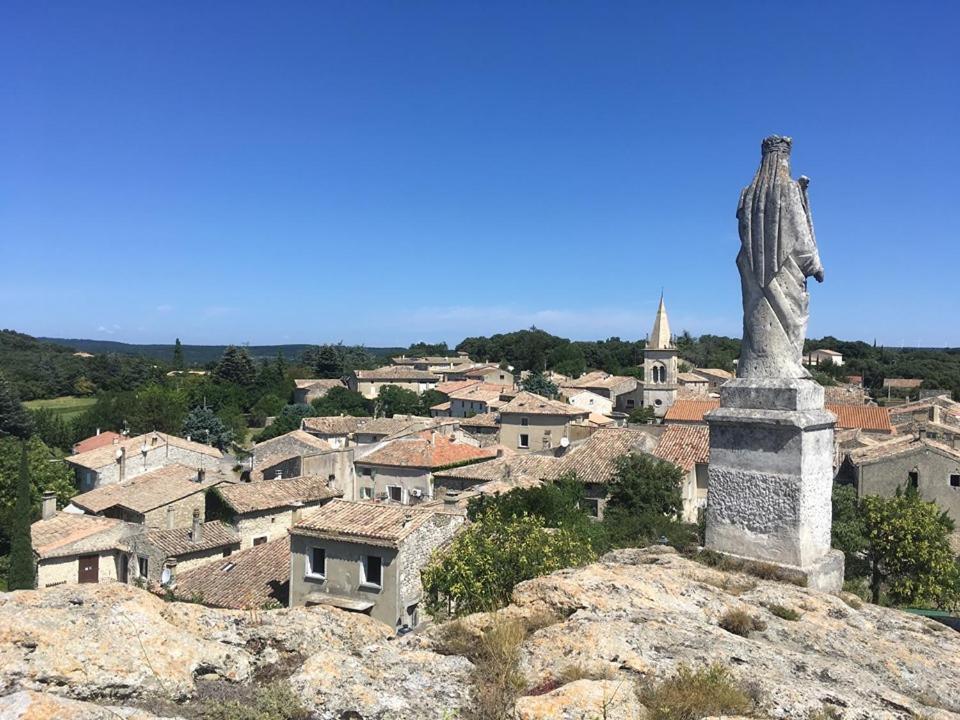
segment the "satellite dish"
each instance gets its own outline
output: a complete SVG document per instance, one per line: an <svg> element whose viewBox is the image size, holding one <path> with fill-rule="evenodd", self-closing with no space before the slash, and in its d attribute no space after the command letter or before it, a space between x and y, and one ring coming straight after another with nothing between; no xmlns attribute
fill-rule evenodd
<svg viewBox="0 0 960 720"><path fill-rule="evenodd" d="M566 437L562 437L560 440L560 446L564 448L568 447L569 445L569 439Z"/></svg>
<svg viewBox="0 0 960 720"><path fill-rule="evenodd" d="M118 448L115 453L116 460L120 460L123 456L123 452L122 450Z"/></svg>
<svg viewBox="0 0 960 720"><path fill-rule="evenodd" d="M172 579L171 572L169 567L165 567L161 574L161 585L168 585Z"/></svg>

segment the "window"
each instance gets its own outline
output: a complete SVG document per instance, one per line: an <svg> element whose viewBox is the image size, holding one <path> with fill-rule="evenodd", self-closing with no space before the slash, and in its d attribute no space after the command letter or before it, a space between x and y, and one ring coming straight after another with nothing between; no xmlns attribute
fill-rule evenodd
<svg viewBox="0 0 960 720"><path fill-rule="evenodd" d="M403 488L400 486L387 486L387 490L389 499L396 502L402 502L403 498Z"/></svg>
<svg viewBox="0 0 960 720"><path fill-rule="evenodd" d="M908 473L908 485L913 488L917 490L919 483L919 472L916 468Z"/></svg>
<svg viewBox="0 0 960 720"><path fill-rule="evenodd" d="M585 498L581 503L582 508L590 517L599 517L599 500L594 498Z"/></svg>
<svg viewBox="0 0 960 720"><path fill-rule="evenodd" d="M268 536L264 535L262 536L258 536L253 539L253 546L257 546L267 543Z"/></svg>
<svg viewBox="0 0 960 720"><path fill-rule="evenodd" d="M520 434L518 441L518 447L523 448L529 448L529 434Z"/></svg>
<svg viewBox="0 0 960 720"><path fill-rule="evenodd" d="M326 562L325 549L317 547L311 547L308 552L307 561L306 575L318 578L325 578L326 573L325 560Z"/></svg>
<svg viewBox="0 0 960 720"><path fill-rule="evenodd" d="M627 399L626 402L626 406L629 410L634 408L636 403L634 399Z"/></svg>
<svg viewBox="0 0 960 720"><path fill-rule="evenodd" d="M960 474L951 474L949 478L950 486L956 488L960 488Z"/></svg>
<svg viewBox="0 0 960 720"><path fill-rule="evenodd" d="M138 576L142 578L146 578L148 576L149 562L147 557L143 556L138 556L137 561Z"/></svg>
<svg viewBox="0 0 960 720"><path fill-rule="evenodd" d="M528 426L529 424L529 419L525 417L521 417L521 425L524 426Z"/></svg>
<svg viewBox="0 0 960 720"><path fill-rule="evenodd" d="M660 399L656 399L654 403L655 405L655 406L659 407L662 406L662 400Z"/></svg>
<svg viewBox="0 0 960 720"><path fill-rule="evenodd" d="M374 490L372 487L366 486L362 486L360 489L360 499L372 499Z"/></svg>
<svg viewBox="0 0 960 720"><path fill-rule="evenodd" d="M363 557L361 564L361 585L378 588L382 587L382 559L378 556L367 555Z"/></svg>
<svg viewBox="0 0 960 720"><path fill-rule="evenodd" d="M363 475L368 477L372 476L372 469L368 467L364 467L362 470Z"/></svg>

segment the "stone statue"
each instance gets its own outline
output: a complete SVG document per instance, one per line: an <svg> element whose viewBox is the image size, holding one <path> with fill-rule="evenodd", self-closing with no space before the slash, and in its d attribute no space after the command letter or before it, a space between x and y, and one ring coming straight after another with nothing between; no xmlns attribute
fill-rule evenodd
<svg viewBox="0 0 960 720"><path fill-rule="evenodd" d="M791 137L771 136L763 139L761 164L751 184L742 191L737 212L741 249L736 259L741 278L744 315L742 347L737 372L739 378L806 378L811 376L802 364L803 347L808 321L808 294L805 280L811 276L822 283L824 273L816 245L807 192L808 178L801 176L798 182L790 178Z"/></svg>

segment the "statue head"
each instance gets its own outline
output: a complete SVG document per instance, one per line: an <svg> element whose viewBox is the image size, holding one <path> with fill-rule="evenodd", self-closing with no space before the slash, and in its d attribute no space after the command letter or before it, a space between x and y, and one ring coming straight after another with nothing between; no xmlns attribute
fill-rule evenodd
<svg viewBox="0 0 960 720"><path fill-rule="evenodd" d="M789 155L791 151L792 143L792 138L778 135L772 135L763 139L761 145L762 155L766 155L774 152Z"/></svg>

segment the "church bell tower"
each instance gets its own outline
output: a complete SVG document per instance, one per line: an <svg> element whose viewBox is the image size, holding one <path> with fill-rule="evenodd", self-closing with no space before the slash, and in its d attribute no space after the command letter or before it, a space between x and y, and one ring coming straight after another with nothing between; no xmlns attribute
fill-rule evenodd
<svg viewBox="0 0 960 720"><path fill-rule="evenodd" d="M677 396L678 353L672 338L667 314L662 294L651 334L648 337L644 353L643 405L653 408L657 418L662 418L668 408L674 404Z"/></svg>

